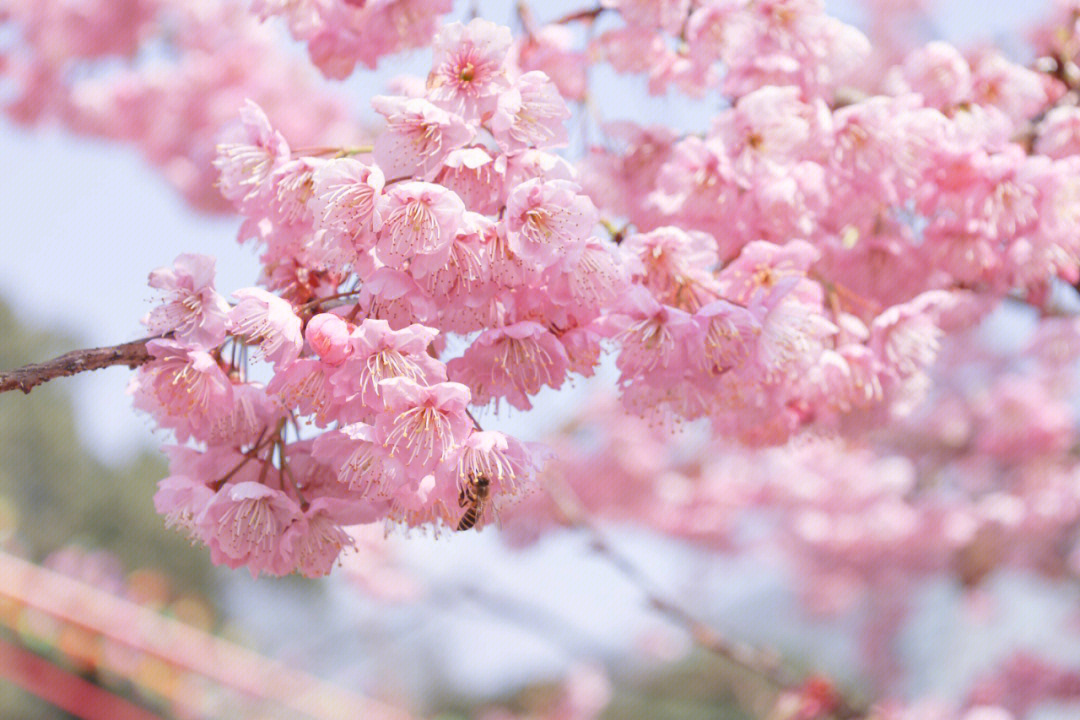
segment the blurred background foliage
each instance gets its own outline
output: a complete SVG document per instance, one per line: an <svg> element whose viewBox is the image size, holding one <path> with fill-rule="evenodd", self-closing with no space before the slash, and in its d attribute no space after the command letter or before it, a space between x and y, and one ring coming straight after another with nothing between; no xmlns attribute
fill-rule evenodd
<svg viewBox="0 0 1080 720"><path fill-rule="evenodd" d="M202 551L191 546L183 535L167 529L153 510L154 480L165 475L165 461L150 448L121 463L107 464L98 460L80 444L68 380L59 380L38 388L28 395L17 392L0 394L0 547L39 564L63 550L70 558L72 545L91 553L103 550L117 559L120 573L138 582L140 569L153 568L155 578L167 577L169 588L162 589L166 596L196 596L214 607L219 576ZM51 357L79 346L77 340L56 332L31 329L19 323L8 305L0 300L0 368L8 369ZM0 681L0 714L6 720L48 720L73 717L6 682ZM31 647L94 681L94 673L41 647ZM28 639L5 629L3 638L28 644ZM124 695L131 695L127 688L112 688Z"/></svg>
<svg viewBox="0 0 1080 720"><path fill-rule="evenodd" d="M156 479L165 476L166 468L162 455L149 449L122 463L107 465L97 460L79 443L71 395L64 378L37 388L30 394L14 392L0 394L0 532L13 535L6 543L23 557L40 563L52 553L73 543L114 553L127 571L151 566L168 574L177 592L196 593L212 599L216 577L204 551L192 547L182 534L165 528L152 503ZM19 324L8 306L0 300L0 368L12 368L51 357L81 345L75 339L48 331L32 330Z"/></svg>

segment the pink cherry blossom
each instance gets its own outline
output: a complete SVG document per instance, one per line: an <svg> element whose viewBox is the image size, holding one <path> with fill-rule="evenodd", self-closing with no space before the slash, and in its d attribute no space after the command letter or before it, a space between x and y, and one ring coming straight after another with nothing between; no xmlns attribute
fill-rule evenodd
<svg viewBox="0 0 1080 720"><path fill-rule="evenodd" d="M199 534L209 547L215 560L231 567L248 566L254 578L261 571L280 576L289 570L283 562L281 546L282 537L291 524L298 520L301 514L300 508L282 492L256 482L240 482L224 485L206 507L196 522Z"/></svg>
<svg viewBox="0 0 1080 720"><path fill-rule="evenodd" d="M331 365L340 365L348 356L353 348L349 345L350 329L347 323L340 317L331 313L320 313L309 320L304 331L304 336L307 342L323 361Z"/></svg>
<svg viewBox="0 0 1080 720"><path fill-rule="evenodd" d="M928 311L946 307L954 301L948 293L932 291L919 296L907 304L892 307L874 319L871 328L870 346L887 367L901 377L907 377L925 367L936 357L941 331Z"/></svg>
<svg viewBox="0 0 1080 720"><path fill-rule="evenodd" d="M202 482L184 475L171 475L158 482L158 489L154 496L154 503L156 511L165 518L166 526L178 528L190 534L195 533L195 519L201 516L204 510L214 496L214 492Z"/></svg>
<svg viewBox="0 0 1080 720"><path fill-rule="evenodd" d="M267 387L267 393L277 397L285 407L294 408L301 414L312 416L316 424L323 426L331 424L335 413L342 402L335 394L330 380L336 368L315 358L300 358L277 371Z"/></svg>
<svg viewBox="0 0 1080 720"><path fill-rule="evenodd" d="M246 342L258 345L267 361L276 365L289 363L296 359L302 346L301 323L288 302L260 288L247 288L233 292L233 296L239 299L239 303L230 311L228 320L229 330L243 337Z"/></svg>
<svg viewBox="0 0 1080 720"><path fill-rule="evenodd" d="M851 343L834 350L824 350L817 365L812 370L812 384L821 390L821 398L829 407L845 413L855 408L868 406L883 399L884 391L882 382L883 366L870 349L861 344Z"/></svg>
<svg viewBox="0 0 1080 720"><path fill-rule="evenodd" d="M253 9L263 18L275 15L285 15L294 38L307 42L310 58L327 76L339 79L347 78L358 62L373 69L383 56L429 43L437 30L439 17L452 9L449 0L389 0L378 2L361 2L349 0L286 2L258 0Z"/></svg>
<svg viewBox="0 0 1080 720"><path fill-rule="evenodd" d="M274 171L270 182L275 186L274 196L269 201L272 216L278 224L286 226L296 224L310 225L313 217L310 201L314 192L313 174L325 162L318 158L300 157L284 163Z"/></svg>
<svg viewBox="0 0 1080 720"><path fill-rule="evenodd" d="M492 133L503 149L509 152L526 148L544 148L564 145L567 141L565 122L570 116L570 112L555 86L543 72L535 71L523 74L515 80L511 87L499 95L497 108L490 122Z"/></svg>
<svg viewBox="0 0 1080 720"><path fill-rule="evenodd" d="M481 147L472 146L451 151L443 160L443 166L435 181L458 195L470 210L487 215L496 214L498 207L498 200L502 195L503 177L490 153Z"/></svg>
<svg viewBox="0 0 1080 720"><path fill-rule="evenodd" d="M400 329L416 323L426 322L435 316L437 309L431 296L407 273L385 266L380 268L367 277L359 295L359 303L368 317L387 321L394 329Z"/></svg>
<svg viewBox="0 0 1080 720"><path fill-rule="evenodd" d="M1039 153L1054 158L1058 158L1080 154L1080 108L1069 106L1058 106L1050 110L1040 124L1035 141L1035 148Z"/></svg>
<svg viewBox="0 0 1080 720"><path fill-rule="evenodd" d="M496 167L504 176L503 186L508 191L529 180L537 178L575 182L577 174L570 163L558 155L545 150L531 148L516 153L499 155L496 162Z"/></svg>
<svg viewBox="0 0 1080 720"><path fill-rule="evenodd" d="M534 478L538 463L526 446L512 437L496 431L478 431L469 435L463 446L458 461L459 482L464 483L470 478L484 477L490 481L492 494L497 498L516 495L524 491Z"/></svg>
<svg viewBox="0 0 1080 720"><path fill-rule="evenodd" d="M579 324L587 324L597 317L602 308L608 307L630 287L634 264L618 247L594 237L587 240L574 252L563 257L561 261L547 268L544 273L552 300L561 306L562 311Z"/></svg>
<svg viewBox="0 0 1080 720"><path fill-rule="evenodd" d="M425 387L403 376L381 381L380 392L386 402L386 412L379 415L376 421L376 436L393 457L413 467L431 469L457 449L471 431L472 422L466 414L466 406L470 400L469 388L459 383L442 381Z"/></svg>
<svg viewBox="0 0 1080 720"><path fill-rule="evenodd" d="M799 297L798 287L802 283L796 278L790 278L777 284L772 292L763 297L759 296L750 308L761 328L755 348L755 360L767 379L773 381L784 375L788 377L805 369L823 351L825 340L832 337L838 328L822 315L819 310Z"/></svg>
<svg viewBox="0 0 1080 720"><path fill-rule="evenodd" d="M226 316L229 311L228 303L213 289L214 258L203 255L184 254L177 257L172 268L159 268L150 274L149 285L163 292L166 302L148 313L143 322L153 334L164 334L170 332L179 341L201 349L213 349L225 339Z"/></svg>
<svg viewBox="0 0 1080 720"><path fill-rule="evenodd" d="M463 356L450 361L447 366L449 376L469 387L475 403L482 404L504 398L513 406L525 410L532 408L528 396L537 393L544 386L560 388L565 378L569 361L562 345L554 335L538 323L525 321L502 328L491 329L480 334Z"/></svg>
<svg viewBox="0 0 1080 720"><path fill-rule="evenodd" d="M456 312L459 316L469 314L474 307L485 302L491 294L490 277L491 273L490 258L482 236L491 230L492 223L484 217L469 213L461 230L455 237L448 257L444 263L436 263L431 256L418 256L411 265L410 269L423 289L432 297L441 297L449 301L440 306L438 325L448 331L454 323L450 319Z"/></svg>
<svg viewBox="0 0 1080 720"><path fill-rule="evenodd" d="M380 221L375 214L376 203L383 189L385 181L382 171L377 167L365 164L353 158L337 158L316 168L313 177L314 186L311 202L317 223L323 227L343 235L357 250L368 249L373 245L373 226Z"/></svg>
<svg viewBox="0 0 1080 720"><path fill-rule="evenodd" d="M356 398L362 407L371 412L380 410L384 403L382 382L389 379L401 377L426 385L446 381L446 369L428 354L428 348L438 335L436 330L415 324L395 331L386 321L368 318L351 332L349 357L334 375L332 381L339 395Z"/></svg>
<svg viewBox="0 0 1080 720"><path fill-rule="evenodd" d="M386 264L399 269L414 255L432 255L445 258L466 210L460 198L451 191L436 185L420 182L409 182L393 186L380 199L376 209L381 222L376 228L378 235L376 251L380 259Z"/></svg>
<svg viewBox="0 0 1080 720"><path fill-rule="evenodd" d="M497 96L505 90L507 84L504 63L511 44L511 36L507 29L476 17L467 25L455 23L444 26L433 41L434 54L432 70L428 77L428 96L431 100L470 121L480 120L492 110Z"/></svg>
<svg viewBox="0 0 1080 720"><path fill-rule="evenodd" d="M871 49L867 38L857 29L825 14L824 3L813 0L778 0L774 2L738 4L733 8L723 1L711 19L724 24L722 31L697 32L697 43L717 44L716 50L728 69L722 85L726 92L738 97L765 85L800 87L807 96L825 96L852 75L866 59Z"/></svg>
<svg viewBox="0 0 1080 720"><path fill-rule="evenodd" d="M943 42L935 41L915 50L908 56L891 81L895 92L914 91L922 95L927 106L946 109L971 99L973 90L970 66L957 49Z"/></svg>
<svg viewBox="0 0 1080 720"><path fill-rule="evenodd" d="M547 181L536 179L521 184L514 188L507 199L508 247L517 255L543 267L549 266L572 247L590 236L597 221L597 212L591 201L569 182L557 180Z"/></svg>
<svg viewBox="0 0 1080 720"><path fill-rule="evenodd" d="M671 129L658 125L643 129L630 122L608 123L604 130L619 150L613 151L606 148L592 147L584 160L581 182L587 192L597 205L630 219L642 229L651 229L664 224L648 203L637 202L633 199L646 197L655 189L657 173L667 161L677 136Z"/></svg>
<svg viewBox="0 0 1080 720"><path fill-rule="evenodd" d="M758 319L744 307L722 299L710 303L698 309L693 316L700 329L700 336L703 343L700 353L693 355L699 359L703 370L708 372L719 373L738 366L747 359L761 329Z"/></svg>
<svg viewBox="0 0 1080 720"><path fill-rule="evenodd" d="M363 423L355 423L320 435L315 441L313 448L317 454L328 459L332 467L337 466L336 477L339 482L364 496L371 495L388 498L404 481L406 474L404 465L393 457L375 438L374 427Z"/></svg>
<svg viewBox="0 0 1080 720"><path fill-rule="evenodd" d="M272 128L264 112L253 102L248 100L240 112L242 124L242 135L231 141L218 145L218 158L214 163L222 175L219 184L223 196L242 207L248 206L259 198L266 190L265 185L274 171L290 157L290 149L283 136Z"/></svg>
<svg viewBox="0 0 1080 720"><path fill-rule="evenodd" d="M547 25L538 32L524 38L518 47L518 65L526 72L539 70L545 72L558 89L560 95L567 100L580 101L584 99L587 87L585 68L587 64L583 53L576 51L572 31L565 26Z"/></svg>
<svg viewBox="0 0 1080 720"><path fill-rule="evenodd" d="M204 438L208 436L215 421L223 413L228 413L232 410L233 390L228 378L215 359L204 351L190 349L178 342L167 340L153 340L147 343L147 349L154 359L139 369L127 391L134 396L134 406L154 416L160 425L175 431L181 443L190 437Z"/></svg>
<svg viewBox="0 0 1080 720"><path fill-rule="evenodd" d="M231 403L218 406L212 417L204 438L209 444L218 444L239 445L253 443L281 418L282 410L280 406L262 385L257 383L232 384Z"/></svg>
<svg viewBox="0 0 1080 720"><path fill-rule="evenodd" d="M803 278L819 257L819 252L806 241L794 240L782 246L764 242L752 242L743 248L738 258L724 268L718 277L721 291L725 296L742 303L748 303L753 297L770 292L774 285L785 278ZM814 296L811 284L799 283L793 288L810 302Z"/></svg>
<svg viewBox="0 0 1080 720"><path fill-rule="evenodd" d="M617 331L621 349L617 363L625 378L687 362L690 357L686 343L692 330L692 320L688 314L673 307L662 305L649 293L636 285L620 301L619 314L611 316L613 329Z"/></svg>
<svg viewBox="0 0 1080 720"><path fill-rule="evenodd" d="M599 363L602 350L601 343L604 335L595 322L586 326L573 328L569 330L559 338L567 355L569 371L587 377L593 376Z"/></svg>
<svg viewBox="0 0 1080 720"><path fill-rule="evenodd" d="M449 153L471 141L475 131L459 116L448 112L424 99L377 96L372 101L374 108L387 119L387 129L377 137L374 147L374 159L386 177L396 178L416 176L430 178L440 169L442 162Z"/></svg>
<svg viewBox="0 0 1080 720"><path fill-rule="evenodd" d="M1016 123L1021 123L1038 114L1052 98L1052 92L1037 72L1011 61L998 50L985 48L967 57L972 71L972 91L975 102L981 105L995 107L1003 112Z"/></svg>
<svg viewBox="0 0 1080 720"><path fill-rule="evenodd" d="M659 2L651 2L640 0L603 0L602 6L616 8L629 24L645 27L656 27L673 34L678 32L690 9L691 3L687 0L663 0Z"/></svg>
<svg viewBox="0 0 1080 720"><path fill-rule="evenodd" d="M282 554L291 558L297 571L305 577L312 578L328 575L341 553L352 545L351 537L333 518L335 506L339 501L327 498L318 498L305 509L302 516L290 524L283 534L281 541Z"/></svg>
<svg viewBox="0 0 1080 720"><path fill-rule="evenodd" d="M713 270L719 262L716 239L706 233L693 231L687 232L675 227L665 226L643 234L629 236L624 245L627 251L635 255L640 262L642 283L656 297L673 306L692 310L716 298L719 290Z"/></svg>

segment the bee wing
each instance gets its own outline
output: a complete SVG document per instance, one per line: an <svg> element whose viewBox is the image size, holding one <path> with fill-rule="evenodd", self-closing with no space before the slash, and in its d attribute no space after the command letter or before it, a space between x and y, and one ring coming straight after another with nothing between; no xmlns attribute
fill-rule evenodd
<svg viewBox="0 0 1080 720"><path fill-rule="evenodd" d="M487 504L490 516L493 518L497 528L501 532L503 528L501 518L501 516L495 503L489 501Z"/></svg>

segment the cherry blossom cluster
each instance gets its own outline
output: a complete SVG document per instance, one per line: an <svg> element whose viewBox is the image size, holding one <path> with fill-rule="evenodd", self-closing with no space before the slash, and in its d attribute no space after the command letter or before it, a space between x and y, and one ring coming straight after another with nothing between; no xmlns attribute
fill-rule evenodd
<svg viewBox="0 0 1080 720"><path fill-rule="evenodd" d="M1028 70L988 51L969 59L942 42L913 50L886 78L887 95L874 95L842 104L805 97L797 87L762 86L739 97L731 108L719 112L707 134L679 137L665 128L642 128L626 122L611 126L619 146L594 149L587 161L586 186L602 206L613 208L643 230L668 225L708 232L718 239L720 258L729 263L748 243L763 240L781 244L797 237L808 241L823 255L814 268L818 275L852 293L848 298L886 308L928 289L964 288L1000 294L1018 286L1035 297L1055 275L1072 281L1076 273L1075 220L1071 214L1077 162L1068 149L1068 107L1049 107L1066 88L1053 78ZM1024 143L1035 135L1035 155ZM1031 122L1045 110L1044 120Z"/></svg>
<svg viewBox="0 0 1080 720"><path fill-rule="evenodd" d="M343 527L388 518L410 525L455 521L463 485L481 476L489 478L496 503L521 491L533 474L533 455L523 444L498 432L476 430L466 408L471 396L465 385L447 381L446 366L428 353L438 332L417 324L393 331L385 320L367 318L354 324L335 313L308 311L302 319L288 302L258 287L235 291L232 306L212 288L213 260L204 256L184 255L171 267L153 272L150 283L165 294L166 302L147 315L147 326L170 336L147 343L153 359L139 370L131 385L136 407L149 413L182 443L169 449L170 475L161 482L154 502L170 524L184 529L209 547L215 562L279 575L296 571L309 576L325 575L351 540ZM249 350L274 369L268 385L248 379L245 358ZM313 437L301 437L308 428L325 428L335 426Z"/></svg>
<svg viewBox="0 0 1080 720"><path fill-rule="evenodd" d="M382 57L403 51L429 45L438 30L440 18L452 9L453 0L380 0L368 2L364 0L250 0L251 9L261 20L276 16L284 16L293 37L306 43L311 61L328 77L340 79L350 76L358 62L369 68L375 68Z"/></svg>
<svg viewBox="0 0 1080 720"><path fill-rule="evenodd" d="M152 357L132 383L137 405L178 437L206 447L177 447L158 498L160 510L209 546L215 561L272 573L325 574L347 541L342 526L386 517L412 525L453 521L468 483L487 477L495 504L522 491L535 462L524 445L500 433L479 431L466 406L501 397L520 407L543 385L561 385L573 358L584 352L589 368L600 348L579 349L563 336L596 316L596 293L614 291L587 271L607 264L619 277L607 247L590 237L597 211L572 182L569 165L539 149L562 139L566 107L544 75L530 72L511 80L502 66L510 44L509 33L483 21L450 26L439 38L429 98L379 97L372 104L389 118L366 163L354 157L297 157L255 104L247 105L237 139L220 147L221 190L248 218L243 231L264 246L265 286L237 291L231 306L212 289L212 260L188 255L150 276L167 300L145 319L152 331L170 336L147 344ZM483 329L462 357L442 363L440 328L464 333ZM247 379L247 348L272 367L274 377L265 385ZM466 146L481 129L503 150L504 174L492 172L495 159L481 146ZM326 432L300 440L298 419ZM492 182L506 187L497 212L490 194ZM524 284L525 277L548 280L537 289ZM287 428L294 427L298 439L286 443ZM340 300L333 312L317 311Z"/></svg>
<svg viewBox="0 0 1080 720"><path fill-rule="evenodd" d="M986 348L972 333L955 335L944 346L928 397L885 431L868 426L840 437L806 437L779 448L751 450L716 441L700 427L689 428L677 443L641 419L627 416L609 399L599 399L550 442L554 458L540 481L569 488L591 516L636 524L722 551L772 559L781 552L808 609L821 615L861 613L860 642L865 672L883 694L897 692L907 669L896 656L895 641L911 611L914 590L944 576L968 593L976 593L988 578L1003 570L1030 572L1052 581L1080 576L1080 463L1074 451L1078 420L1071 400L1077 391L1076 363L1080 358L1080 325L1074 317L1043 317L1020 350L1006 353ZM1052 697L1076 701L1075 669L1053 667L1037 655L1016 660L973 688L968 708L880 706L885 718L965 718L979 706L995 707L1002 718L1024 717L1031 706ZM530 541L560 519L560 509L539 493L515 508L508 524L514 542ZM1041 690L1031 688L1029 676L1038 676Z"/></svg>
<svg viewBox="0 0 1080 720"><path fill-rule="evenodd" d="M387 121L371 148L345 149L329 157L295 154L254 104L245 109L239 138L220 147L221 189L247 218L241 234L263 246L264 284L295 306L331 296L348 298L345 316L384 320L396 331L418 322L437 331L440 352L448 332L473 338L463 355L447 363L449 377L468 386L475 404L503 401L522 409L531 407L529 397L545 386L560 388L569 372L591 373L600 353L601 330L595 325L603 309L630 286L630 276L618 247L593 236L599 213L577 184L572 166L548 149L565 142L568 109L551 82L539 71L511 75L506 64L511 40L508 30L477 19L467 25L448 25L436 39L434 66L422 95L377 96L371 104Z"/></svg>
<svg viewBox="0 0 1080 720"><path fill-rule="evenodd" d="M1052 80L996 57L969 61L941 43L914 50L886 81L893 93L834 106L797 84L749 89L700 136L622 126L623 148L592 150L581 187L576 170L551 150L565 143L569 109L546 73L518 68L510 32L481 19L440 29L426 84L402 83L403 94L374 97L371 105L387 122L372 145L298 151L250 100L218 152L219 190L246 217L240 236L261 248L262 286L236 292L231 306L212 287L209 259L185 256L150 279L169 299L146 322L159 335L134 390L138 404L178 437L207 447L173 453L174 472L208 491L173 493L166 512L210 545L216 560L273 572L322 572L345 543L342 525L388 517L413 525L453 521L455 507L469 504L469 479L498 475L494 498L514 497L534 464L524 445L480 432L466 406L503 403L525 410L541 387L560 388L571 374L592 375L605 348L615 353L623 407L658 424L708 417L716 435L753 444L781 443L809 424L840 428L904 412L919 400L943 333L972 324L1010 290L1042 303L1053 277L1075 278L1080 217L1072 210L1076 159L1029 153L1012 135L1060 93ZM258 543L220 546L214 534L234 516L199 504L253 478L259 495L241 501L276 507ZM322 517L318 549L296 550L287 529L314 538L295 519ZM248 347L273 367L266 386L247 379ZM450 334L463 338L466 349L448 360ZM323 431L300 440L302 423ZM320 484L324 464L338 479Z"/></svg>
<svg viewBox="0 0 1080 720"><path fill-rule="evenodd" d="M348 111L349 105L303 61L283 47L278 32L262 24L238 3L227 0L123 0L9 0L0 9L0 25L13 40L0 45L0 74L5 79L4 113L19 124L60 123L76 133L133 144L195 208L221 213L232 208L216 188L217 172L213 165L219 133L234 117L245 97L256 101L293 140L312 146L355 143L364 137Z"/></svg>
<svg viewBox="0 0 1080 720"><path fill-rule="evenodd" d="M647 74L650 93L663 94L670 86L695 97L719 85L725 95L740 96L765 85L797 87L806 97L830 96L854 74L871 51L869 41L860 31L826 14L822 0L782 0L778 2L663 0L659 3L636 0L603 0L600 7L616 11L621 22L592 39L589 50L597 59L607 61L619 72Z"/></svg>
<svg viewBox="0 0 1080 720"><path fill-rule="evenodd" d="M933 360L939 335L971 325L1011 291L1037 306L1044 304L1056 279L1075 282L1080 251L1075 199L1078 158L1068 150L1067 106L1050 106L1064 91L1062 83L985 52L969 60L942 42L914 49L886 80L891 92L832 106L793 87L765 86L747 93L716 115L708 133L679 137L669 129L622 122L609 126L617 144L591 148L582 182L598 205L628 219L639 233L623 243L642 261L645 293L624 294L611 318L643 332L653 351L637 358L625 333L619 360L627 408L691 418L709 414L720 431L749 441L781 441L800 427L860 408L909 406L926 382L922 370ZM657 356L696 358L698 372Z"/></svg>

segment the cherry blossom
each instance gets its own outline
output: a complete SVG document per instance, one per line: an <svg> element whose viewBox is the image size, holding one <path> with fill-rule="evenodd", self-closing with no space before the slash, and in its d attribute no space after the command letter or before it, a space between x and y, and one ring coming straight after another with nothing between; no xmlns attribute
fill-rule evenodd
<svg viewBox="0 0 1080 720"><path fill-rule="evenodd" d="M267 360L275 364L287 364L296 358L301 348L302 340L300 329L301 324L290 304L278 297L259 288L246 288L232 293L240 302L230 311L228 321L229 329L247 342L258 345Z"/></svg>
<svg viewBox="0 0 1080 720"><path fill-rule="evenodd" d="M538 178L519 184L507 197L508 247L515 254L544 267L551 265L572 246L591 235L597 219L595 207L587 197L578 193L576 187L567 181L555 180L544 182Z"/></svg>
<svg viewBox="0 0 1080 720"><path fill-rule="evenodd" d="M435 54L427 83L432 101L472 121L483 118L492 111L497 97L501 96L507 85L505 61L512 41L509 30L477 17L467 25L456 23L445 26L436 36L432 43Z"/></svg>
<svg viewBox="0 0 1080 720"><path fill-rule="evenodd" d="M442 161L449 153L471 141L473 132L461 117L447 112L423 98L379 97L373 98L374 108L387 118L388 129L380 134L374 146L374 158L382 172L391 177L418 175L428 178L441 168Z"/></svg>
<svg viewBox="0 0 1080 720"><path fill-rule="evenodd" d="M149 285L163 292L168 299L167 303L158 306L144 318L143 322L152 333L163 334L171 331L177 339L205 349L212 349L224 341L228 304L214 289L214 258L202 255L184 254L177 258L172 268L159 268L150 274Z"/></svg>

